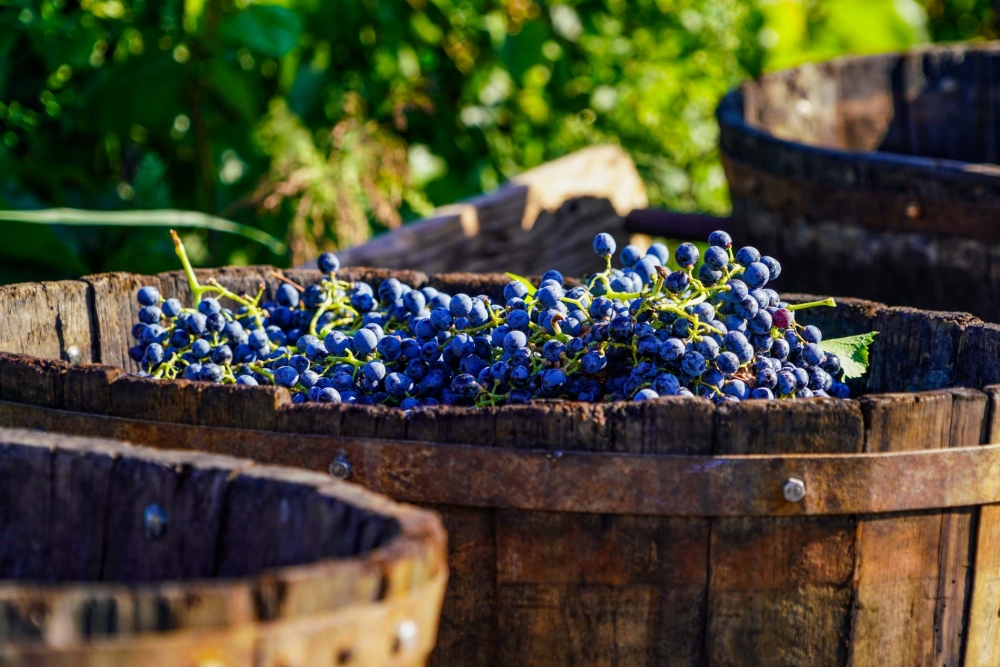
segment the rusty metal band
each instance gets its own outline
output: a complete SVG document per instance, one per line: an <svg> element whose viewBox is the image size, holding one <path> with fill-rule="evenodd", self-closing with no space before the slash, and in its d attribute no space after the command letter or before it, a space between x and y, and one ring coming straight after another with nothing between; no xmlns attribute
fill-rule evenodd
<svg viewBox="0 0 1000 667"><path fill-rule="evenodd" d="M404 502L527 510L642 515L708 517L822 515L886 513L1000 503L1000 444L895 453L818 455L679 456L547 451L293 434L173 424L83 414L0 401L0 426L109 437L154 447L185 448L322 471L337 469L349 480ZM804 495L798 503L787 500L784 488L793 477L804 482Z"/></svg>

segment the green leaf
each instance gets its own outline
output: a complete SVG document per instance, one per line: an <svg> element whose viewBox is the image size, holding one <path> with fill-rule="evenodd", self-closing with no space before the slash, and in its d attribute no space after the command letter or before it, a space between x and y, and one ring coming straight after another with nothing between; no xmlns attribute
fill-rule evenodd
<svg viewBox="0 0 1000 667"><path fill-rule="evenodd" d="M858 378L864 375L867 370L869 362L869 348L878 332L869 333L829 340L822 340L819 344L824 351L838 356L846 379Z"/></svg>
<svg viewBox="0 0 1000 667"><path fill-rule="evenodd" d="M288 249L282 241L259 229L200 212L167 209L132 211L95 211L67 208L54 208L37 210L0 210L0 221L18 222L39 225L98 226L119 227L169 227L202 229L235 234L268 247L274 254L283 255Z"/></svg>
<svg viewBox="0 0 1000 667"><path fill-rule="evenodd" d="M521 283L526 286L528 290L528 294L533 296L537 290L534 286L527 278L508 272L505 275L512 279Z"/></svg>
<svg viewBox="0 0 1000 667"><path fill-rule="evenodd" d="M245 47L262 55L279 58L288 53L297 43L302 31L302 21L299 15L287 8L273 5L251 5L221 26L220 31L223 37L229 41Z"/></svg>

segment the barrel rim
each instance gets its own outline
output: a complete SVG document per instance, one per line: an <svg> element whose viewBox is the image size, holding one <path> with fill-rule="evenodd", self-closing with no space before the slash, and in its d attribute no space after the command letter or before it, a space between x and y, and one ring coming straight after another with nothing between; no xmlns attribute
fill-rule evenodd
<svg viewBox="0 0 1000 667"><path fill-rule="evenodd" d="M427 558L434 575L443 570L445 537L444 530L433 512L391 499L369 490L320 473L282 465L264 464L221 453L158 449L108 437L85 437L55 432L43 439L36 430L0 427L0 445L38 447L59 451L89 453L100 447L99 451L115 458L143 459L150 456L179 465L189 465L194 459L203 460L207 457L215 462L248 464L233 470L234 478L251 476L304 486L312 483L317 495L328 496L348 506L395 520L399 526L399 532L380 545L363 552L344 557L325 557L311 562L265 568L254 574L234 577L200 578L131 582L67 580L59 581L0 579L0 597L5 598L27 595L43 597L54 594L67 597L84 594L92 597L126 592L138 596L159 594L166 589L182 594L186 590L222 593L228 592L249 593L278 580L305 583L314 580L326 580L334 576L356 576L367 570L384 572L400 561ZM51 445L51 437L58 438L59 444Z"/></svg>
<svg viewBox="0 0 1000 667"><path fill-rule="evenodd" d="M968 162L946 158L937 158L884 151L862 151L841 149L779 138L770 132L751 126L745 118L745 89L758 83L750 80L731 90L723 96L716 110L716 117L721 129L720 146L724 154L775 175L806 177L801 171L790 173L786 165L777 164L759 151L739 149L730 134L740 135L769 146L779 147L788 153L827 160L844 165L856 165L861 158L874 168L891 167L917 177L933 172L934 179L959 178L967 182L995 185L1000 181L1000 166L984 162ZM908 55L940 53L1000 53L1000 44L932 46L887 54L857 56L844 56L819 63L809 63L765 74L760 80L778 78L805 68L830 66L835 67L848 62L873 62L890 58L902 58ZM847 170L825 170L819 175L811 173L812 179L836 185L856 186L858 177Z"/></svg>
<svg viewBox="0 0 1000 667"><path fill-rule="evenodd" d="M0 366L4 362L30 366L29 373L47 375L58 385L66 373L93 372L105 388L124 381L136 389L147 387L168 387L181 392L191 392L191 397L200 402L202 392L227 391L231 396L244 398L270 396L264 402L272 409L286 414L305 413L311 411L367 410L374 416L403 415L404 411L384 405L367 406L355 404L292 404L289 390L281 387L249 387L238 385L220 385L179 379L167 381L140 377L127 368L104 362L75 364L69 361L18 353L0 352ZM968 313L926 310L903 306L888 306L882 303L853 297L836 297L838 307L865 313L861 316L873 327L884 316L903 318L917 316L937 326L957 327L962 330L971 327L993 330L993 326ZM401 273L414 279L414 287L479 283L479 288L489 290L508 283L510 277L497 273L450 273L426 275L419 272L369 267L351 267L342 271L347 276L362 276L353 280L381 280ZM481 408L441 405L421 407L417 412L424 415L515 414L519 411L549 404L584 405L576 401L540 399L525 405L506 405ZM101 283L112 279L135 284L178 281L187 282L182 270L151 275L115 272L83 276L79 281L89 284L91 290L98 290ZM217 276L221 273L266 274L280 269L265 265L245 267L226 267L196 270L203 277ZM663 397L652 404L667 401L676 404L705 404L713 411L718 407L709 400L698 397ZM785 292L782 297L793 302L823 300L826 296ZM963 375L962 381L949 385L936 385L917 388L928 389L951 386L983 386L991 382L969 383ZM295 270L290 273L294 277L319 277L318 270ZM793 401L795 409L805 410L815 403L813 399ZM601 404L611 406L638 405L628 401ZM33 401L0 397L0 399L31 403ZM93 326L97 328L99 315L95 312ZM862 396L874 396L881 392L866 392ZM108 416L135 416L108 412ZM200 425L211 426L215 424L196 421ZM853 332L866 333L871 328ZM260 404L252 403L253 408L260 408ZM34 284L24 283L6 287ZM174 424L175 420L161 420ZM870 367L866 380L873 371ZM876 337L876 345L882 340Z"/></svg>

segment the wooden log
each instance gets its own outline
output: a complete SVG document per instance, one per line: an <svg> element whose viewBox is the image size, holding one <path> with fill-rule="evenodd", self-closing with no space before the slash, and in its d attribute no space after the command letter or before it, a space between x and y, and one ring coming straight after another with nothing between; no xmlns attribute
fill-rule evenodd
<svg viewBox="0 0 1000 667"><path fill-rule="evenodd" d="M504 268L519 274L535 274L553 268L575 275L594 269L593 254L566 254L566 248L579 247L589 249L594 234L601 231L622 234L623 215L647 204L645 189L632 161L618 146L603 146L586 149L554 161L515 177L497 191L438 211L432 218L409 225L339 253L346 266L377 266L400 269L408 268L431 272L496 270L497 257L504 257Z"/></svg>

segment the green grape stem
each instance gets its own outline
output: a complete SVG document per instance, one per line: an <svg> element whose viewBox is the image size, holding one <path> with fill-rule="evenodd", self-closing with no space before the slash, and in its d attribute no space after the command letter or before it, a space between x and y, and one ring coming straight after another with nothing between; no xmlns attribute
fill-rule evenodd
<svg viewBox="0 0 1000 667"><path fill-rule="evenodd" d="M809 308L825 306L830 307L836 307L835 299L831 297L823 300L803 303L791 305L786 308L790 311L802 310Z"/></svg>

